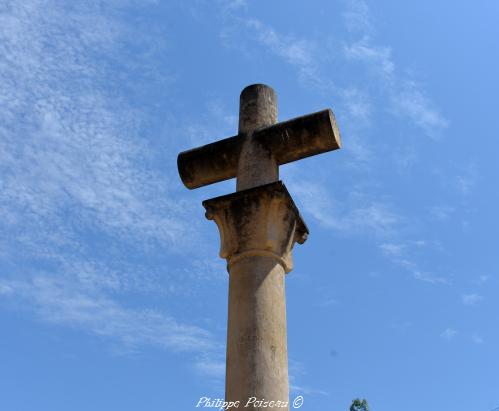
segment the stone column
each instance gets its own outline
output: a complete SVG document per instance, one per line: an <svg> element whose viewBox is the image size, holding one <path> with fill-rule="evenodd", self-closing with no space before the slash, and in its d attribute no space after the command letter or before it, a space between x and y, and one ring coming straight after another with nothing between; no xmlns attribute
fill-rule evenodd
<svg viewBox="0 0 499 411"><path fill-rule="evenodd" d="M192 189L236 177L236 193L204 201L207 218L216 221L221 237L221 257L226 259L229 273L229 293L226 380L226 401L240 404L235 408L272 409L290 409L281 405L289 401L286 324L285 276L292 268L291 252L295 242L301 243L305 241L308 231L291 197L279 178L279 165L340 148L340 136L332 111L328 109L277 124L277 98L273 89L263 84L255 84L244 89L241 94L238 135L180 153L177 160L179 173L186 187ZM252 407L247 406L248 400L253 398Z"/></svg>
<svg viewBox="0 0 499 411"><path fill-rule="evenodd" d="M304 243L308 231L298 211L284 185L280 182L275 182L205 201L206 217L216 222L221 236L221 257L227 259L229 275L229 295L227 345L226 388L225 399L231 402L240 401L239 409L243 408L252 397L258 400L275 401L275 407L250 404L249 409L264 410L273 409L288 410L288 407L279 407L277 401L283 403L289 400L286 320L285 293L285 274L292 269L291 251L295 242Z"/></svg>

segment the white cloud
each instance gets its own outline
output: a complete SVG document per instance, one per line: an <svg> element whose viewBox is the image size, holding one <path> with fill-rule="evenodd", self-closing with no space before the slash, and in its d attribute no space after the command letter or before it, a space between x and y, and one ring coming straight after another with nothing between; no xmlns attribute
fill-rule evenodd
<svg viewBox="0 0 499 411"><path fill-rule="evenodd" d="M479 336L481 335L474 334L473 336L472 334L472 341L476 344L482 344L484 341L483 337Z"/></svg>
<svg viewBox="0 0 499 411"><path fill-rule="evenodd" d="M353 33L363 33L361 34L371 33L373 30L369 8L365 2L361 0L346 0L346 9L343 14L343 18L348 30Z"/></svg>
<svg viewBox="0 0 499 411"><path fill-rule="evenodd" d="M487 282L488 282L491 277L490 275L480 275L477 280L476 283L481 285L486 283Z"/></svg>
<svg viewBox="0 0 499 411"><path fill-rule="evenodd" d="M409 118L418 126L430 137L434 138L438 138L442 130L448 128L448 122L439 112L421 88L414 81L408 80L401 80L398 88L391 97L392 103L392 108L394 112Z"/></svg>
<svg viewBox="0 0 499 411"><path fill-rule="evenodd" d="M409 118L416 126L422 129L427 136L434 138L438 138L443 130L448 127L448 120L445 119L427 96L423 88L410 78L399 75L396 71L396 66L393 59L391 47L373 44L373 32L369 9L367 3L361 0L347 2L348 11L344 15L345 23L352 34L360 37L360 39L344 45L344 53L347 59L361 61L369 71L381 81L381 88L387 93L387 97L390 103L390 111L398 115Z"/></svg>
<svg viewBox="0 0 499 411"><path fill-rule="evenodd" d="M141 44L132 52L153 55L161 47L157 38L152 42L139 30L123 24L98 1L66 2L47 0L9 1L0 16L0 157L0 257L6 268L0 286L2 301L11 301L13 307L30 310L43 321L77 328L111 341L126 350L136 350L143 346L152 346L175 351L186 350L207 357L220 348L211 333L198 326L186 324L161 310L131 308L120 303L120 297L129 292L178 293L178 283L159 281L158 272L167 277L175 268L152 268L150 250L160 250L162 254L188 252L193 249L203 253L196 225L188 216L193 205L184 201L176 188L181 188L176 174L153 165L158 161L149 141L141 137L142 124L148 118L146 113L127 103L131 87L148 87L144 75L156 86L164 84L164 77L154 65L155 58L142 59L141 55L126 56L131 44ZM192 276L216 270L202 265L201 258L190 266ZM139 268L127 259L130 252L146 257ZM134 3L115 1L112 6L120 9ZM130 86L126 80L132 73L137 85Z"/></svg>
<svg viewBox="0 0 499 411"><path fill-rule="evenodd" d="M30 307L41 320L60 325L72 326L119 343L128 350L135 350L144 345L149 345L176 351L186 351L203 352L218 349L211 333L199 327L181 324L171 317L159 311L147 309L133 309L124 307L103 294L83 292L79 287L75 286L65 279L59 279L48 276L39 276L29 281L2 281L0 286L11 289L8 298L16 297L26 303L25 307Z"/></svg>
<svg viewBox="0 0 499 411"><path fill-rule="evenodd" d="M385 255L393 257L399 257L403 255L405 248L406 247L402 244L386 243L382 243L384 244L379 245L379 247Z"/></svg>
<svg viewBox="0 0 499 411"><path fill-rule="evenodd" d="M354 207L350 204L341 204L332 198L322 185L314 182L296 181L290 181L290 188L299 198L305 212L312 216L317 222L327 228L330 228L349 235L364 233L369 233L376 236L384 236L394 230L400 218L385 204L379 202L366 200L356 201Z"/></svg>
<svg viewBox="0 0 499 411"><path fill-rule="evenodd" d="M195 366L198 371L203 375L220 381L224 379L226 370L226 366L225 361L219 360L219 361L207 358L203 358L196 361Z"/></svg>
<svg viewBox="0 0 499 411"><path fill-rule="evenodd" d="M248 6L247 0L219 0L219 2L224 10L227 11L233 11L239 9L246 9Z"/></svg>
<svg viewBox="0 0 499 411"><path fill-rule="evenodd" d="M293 66L298 68L300 79L307 84L324 86L324 79L319 78L317 62L315 55L315 51L316 47L314 42L289 35L285 35L278 32L271 27L266 25L259 20L255 19L248 19L243 23L249 30L249 34L259 43L267 48L273 53L280 57Z"/></svg>
<svg viewBox="0 0 499 411"><path fill-rule="evenodd" d="M327 396L330 394L326 391L322 390L313 388L306 386L290 383L289 388L292 393L298 393L308 395L306 396L319 395Z"/></svg>
<svg viewBox="0 0 499 411"><path fill-rule="evenodd" d="M111 60L115 50L129 33L117 21L100 14L92 2L73 8L49 1L13 2L0 27L0 49L6 63L0 66L0 79L3 85L0 100L2 111L0 156L3 179L0 195L0 213L8 217L3 222L16 224L22 221L34 235L45 236L44 232L71 230L62 220L68 217L81 220L112 235L125 236L169 243L172 247L189 232L189 224L185 224L181 201L171 201L172 192L166 187L170 184L145 165L144 159L153 156L146 144L137 137L142 116L139 111L125 105L108 90L113 87L114 73L96 57L101 53Z"/></svg>
<svg viewBox="0 0 499 411"><path fill-rule="evenodd" d="M362 125L369 125L372 112L371 102L369 100L370 98L368 94L356 87L350 87L342 90L341 94L349 116L353 121L362 123Z"/></svg>
<svg viewBox="0 0 499 411"><path fill-rule="evenodd" d="M297 393L301 393L307 395L329 395L329 393L323 390L314 388L295 383L296 381L303 378L306 374L305 368L303 364L297 361L290 358L288 366L289 368L289 387L291 392Z"/></svg>
<svg viewBox="0 0 499 411"><path fill-rule="evenodd" d="M369 38L366 37L359 41L345 46L344 49L345 54L348 59L354 59L362 61L368 65L371 69L375 70L377 74L384 76L390 80L395 70L395 65L391 57L392 49L388 47L374 46L369 43Z"/></svg>
<svg viewBox="0 0 499 411"><path fill-rule="evenodd" d="M414 255L422 249L422 248L427 246L427 242L423 240L407 240L405 241L380 243L378 247L383 253L394 264L401 267L405 270L416 280L431 284L451 284L448 278L420 268L420 265Z"/></svg>
<svg viewBox="0 0 499 411"><path fill-rule="evenodd" d="M326 307L335 306L339 304L339 302L336 298L328 297L327 297L322 300L323 301L318 302L317 306L318 305L324 307Z"/></svg>
<svg viewBox="0 0 499 411"><path fill-rule="evenodd" d="M433 273L422 271L416 269L412 271L412 273L413 277L417 280L430 283L433 284L447 284L450 282L447 278L433 274Z"/></svg>
<svg viewBox="0 0 499 411"><path fill-rule="evenodd" d="M484 297L475 293L471 293L473 294L466 294L462 296L462 301L464 305L475 305L482 301L483 301Z"/></svg>
<svg viewBox="0 0 499 411"><path fill-rule="evenodd" d="M388 205L374 201L370 202L363 196L353 195L345 201L340 203L325 189L324 185L314 182L307 182L288 175L287 181L290 190L297 198L304 214L312 216L318 223L324 227L346 235L357 235L368 234L377 238L383 238L392 240L380 243L378 247L392 263L401 267L408 272L413 279L430 284L439 285L447 285L451 282L448 277L421 268L414 256L414 250L419 251L428 244L425 240L398 240L403 230L403 220Z"/></svg>
<svg viewBox="0 0 499 411"><path fill-rule="evenodd" d="M437 205L439 206L434 206L429 209L430 214L434 219L439 220L441 221L446 220L456 211L455 207L446 205Z"/></svg>
<svg viewBox="0 0 499 411"><path fill-rule="evenodd" d="M290 33L282 33L271 26L256 18L243 17L233 14L225 23L220 33L220 37L224 46L234 49L250 58L254 58L255 50L255 45L262 46L264 50L281 59L292 67L297 70L299 80L304 86L309 87L322 94L328 93L335 88L330 78L321 74L321 63L325 50L312 39L300 37Z"/></svg>
<svg viewBox="0 0 499 411"><path fill-rule="evenodd" d="M457 176L455 184L459 192L464 196L469 195L476 184L478 177L478 172L476 166L472 163L465 167L462 173Z"/></svg>
<svg viewBox="0 0 499 411"><path fill-rule="evenodd" d="M10 285L0 283L0 295L5 295L12 294L14 291Z"/></svg>
<svg viewBox="0 0 499 411"><path fill-rule="evenodd" d="M442 338L448 340L452 340L456 336L458 332L454 329L450 328L446 328L440 335Z"/></svg>

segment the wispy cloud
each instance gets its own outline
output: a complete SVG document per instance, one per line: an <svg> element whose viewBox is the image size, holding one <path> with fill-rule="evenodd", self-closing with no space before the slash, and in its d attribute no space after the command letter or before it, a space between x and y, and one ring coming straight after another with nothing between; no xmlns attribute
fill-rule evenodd
<svg viewBox="0 0 499 411"><path fill-rule="evenodd" d="M345 22L347 28L350 32L355 33L365 34L372 33L374 30L371 17L369 8L366 2L362 0L347 0L343 3L346 4L346 8L343 14L343 18Z"/></svg>
<svg viewBox="0 0 499 411"><path fill-rule="evenodd" d="M291 392L308 395L323 395L328 397L329 393L323 390L299 384L296 381L303 378L307 374L305 370L304 364L290 358L289 363L289 387Z"/></svg>
<svg viewBox="0 0 499 411"><path fill-rule="evenodd" d="M476 165L473 162L465 167L458 175L455 181L455 185L458 191L464 196L469 195L473 189L478 179L478 173Z"/></svg>
<svg viewBox="0 0 499 411"><path fill-rule="evenodd" d="M149 345L179 351L188 351L203 352L216 349L216 344L211 333L199 327L181 324L171 317L159 311L147 309L135 309L127 308L108 297L104 294L86 293L66 280L47 275L41 275L29 281L4 281L0 283L6 297L20 299L26 303L25 307L30 307L41 320L60 325L75 327L122 344L126 348L133 351L144 345Z"/></svg>
<svg viewBox="0 0 499 411"><path fill-rule="evenodd" d="M390 242L382 243L378 246L385 256L394 264L404 269L416 280L431 284L449 284L450 280L447 276L439 275L431 271L421 269L416 257L416 252L426 248L427 244L424 240L412 240L414 241Z"/></svg>
<svg viewBox="0 0 499 411"><path fill-rule="evenodd" d="M466 294L462 296L462 303L465 305L471 306L476 305L485 299L484 298L484 297L478 294L474 293L470 294Z"/></svg>
<svg viewBox="0 0 499 411"><path fill-rule="evenodd" d="M391 97L392 105L392 110L399 115L407 117L413 121L415 125L419 126L427 136L434 138L439 138L443 130L448 127L448 120L443 117L420 86L414 80L402 80L397 88Z"/></svg>
<svg viewBox="0 0 499 411"><path fill-rule="evenodd" d="M210 99L205 105L205 109L191 118L184 119L180 120L176 118L168 118L166 121L166 127L169 134L183 137L180 149L185 150L202 145L237 134L238 124L237 107L230 111L219 99Z"/></svg>
<svg viewBox="0 0 499 411"><path fill-rule="evenodd" d="M284 34L279 32L269 25L256 18L244 18L233 15L231 23L224 27L221 33L221 38L224 44L228 47L235 48L244 53L252 54L247 50L248 44L248 40L262 46L271 53L282 59L291 66L298 70L299 79L305 84L309 86L313 86L319 89L324 87L329 81L320 75L317 56L317 47L315 42L304 38L300 38L290 34Z"/></svg>
<svg viewBox="0 0 499 411"><path fill-rule="evenodd" d="M370 97L368 94L357 87L352 86L344 88L341 92L341 95L349 118L366 126L370 124L372 112L372 106L370 101Z"/></svg>
<svg viewBox="0 0 499 411"><path fill-rule="evenodd" d="M360 61L382 82L382 87L387 90L392 112L399 115L410 119L415 125L419 127L430 137L437 138L448 125L448 120L444 118L426 94L423 88L412 79L401 75L397 73L396 66L392 56L392 47L374 44L373 26L370 15L369 8L366 2L361 0L346 1L347 9L344 15L347 27L353 35L361 37L353 42L345 44L344 51L347 58Z"/></svg>
<svg viewBox="0 0 499 411"><path fill-rule="evenodd" d="M416 269L411 271L414 279L421 281L433 284L448 284L449 280L445 277L436 275L430 272L426 272Z"/></svg>
<svg viewBox="0 0 499 411"><path fill-rule="evenodd" d="M378 74L388 80L393 76L395 70L395 66L391 56L392 50L388 47L374 46L370 44L370 41L368 37L364 37L360 41L344 46L344 53L348 59L353 59L362 61Z"/></svg>
<svg viewBox="0 0 499 411"><path fill-rule="evenodd" d="M441 221L449 219L452 214L455 213L456 209L455 207L447 205L437 205L439 206L434 206L429 208L429 210L430 214L433 219Z"/></svg>
<svg viewBox="0 0 499 411"><path fill-rule="evenodd" d="M126 104L111 90L114 74L106 64L102 64L95 54L106 54L108 59L112 59L116 51L126 40L129 33L118 21L98 13L98 7L91 2L75 8L48 1L29 1L21 3L13 2L0 28L1 51L6 63L0 67L2 116L0 155L3 176L0 197L0 212L9 217L4 220L7 224L31 224L32 233L52 232L54 228L72 230L62 220L82 219L89 225L113 235L140 237L169 243L173 246L189 229L189 224L183 224L181 200L170 201L171 193L155 170L145 165L143 160L152 156L145 141L138 139L143 114Z"/></svg>
<svg viewBox="0 0 499 411"><path fill-rule="evenodd" d="M221 4L222 8L228 11L231 11L239 9L246 9L248 6L247 0L219 0L217 1Z"/></svg>
<svg viewBox="0 0 499 411"><path fill-rule="evenodd" d="M476 344L483 344L484 340L483 337L477 334L473 334L471 338L472 338L472 341Z"/></svg>
<svg viewBox="0 0 499 411"><path fill-rule="evenodd" d="M210 358L206 358L202 357L196 362L195 367L203 376L211 378L216 381L220 382L224 380L225 375L226 367L225 361L221 359L217 360Z"/></svg>
<svg viewBox="0 0 499 411"><path fill-rule="evenodd" d="M491 276L489 275L480 275L477 280L473 281L477 284L482 285L486 283L490 280Z"/></svg>
<svg viewBox="0 0 499 411"><path fill-rule="evenodd" d="M293 180L289 183L292 190L296 194L307 213L313 217L317 222L326 228L330 228L349 235L363 233L368 233L377 236L384 236L391 232L396 226L399 221L399 217L396 213L392 211L388 205L374 200L365 199L361 202L355 199L355 206L351 207L352 203L341 203L333 198L325 188L320 183Z"/></svg>
<svg viewBox="0 0 499 411"><path fill-rule="evenodd" d="M405 246L406 245L391 243L384 243L379 245L379 247L385 255L392 257L400 257L404 254Z"/></svg>
<svg viewBox="0 0 499 411"><path fill-rule="evenodd" d="M174 351L188 350L206 361L217 356L219 345L210 333L199 326L186 324L164 310L132 307L122 303L122 297L131 292L178 294L179 283L160 281L178 268L167 266L152 250L177 255L193 249L202 254L201 242L194 222L188 218L192 205L184 201L177 190L180 185L165 169L175 164L157 166L159 162L149 140L143 138L143 126L148 114L129 103L131 94L138 98L137 88L164 85L165 78L154 64L155 58L141 59L143 53L151 57L162 48L156 39L152 41L142 32L124 24L117 16L116 11L139 4L133 1L103 3L96 1L66 3L54 0L28 0L23 2L9 1L0 18L0 104L2 108L0 115L0 257L3 269L0 282L0 298L17 309L26 308L43 321L80 329L120 345L124 350L137 351L142 346L153 346ZM201 259L185 267L192 276L211 275L215 268L204 264ZM141 267L133 263L135 257L141 257ZM136 84L130 86L126 79L133 76ZM140 2L141 7L149 7L148 2Z"/></svg>
<svg viewBox="0 0 499 411"><path fill-rule="evenodd" d="M458 333L457 330L456 330L452 328L446 328L440 335L440 337L446 340L451 340L455 338Z"/></svg>
<svg viewBox="0 0 499 411"><path fill-rule="evenodd" d="M344 14L345 24L352 35L356 37L355 41L344 43L344 53L347 59L362 62L365 66L382 84L382 88L386 91L390 106L391 112L409 119L428 136L434 138L440 137L441 133L448 125L448 121L438 110L427 95L422 87L414 80L409 77L399 74L392 56L393 52L390 46L374 44L374 28L367 3L361 0L346 1L347 9Z"/></svg>
<svg viewBox="0 0 499 411"><path fill-rule="evenodd" d="M331 297L327 298L326 298L323 300L318 302L317 305L318 305L322 307L329 307L338 305L339 303L338 299Z"/></svg>

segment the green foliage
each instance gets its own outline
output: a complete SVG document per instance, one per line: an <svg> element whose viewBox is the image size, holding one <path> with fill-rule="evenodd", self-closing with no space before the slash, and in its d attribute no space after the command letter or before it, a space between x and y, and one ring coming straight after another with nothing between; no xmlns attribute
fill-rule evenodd
<svg viewBox="0 0 499 411"><path fill-rule="evenodd" d="M357 398L358 399L353 400L352 404L350 407L350 411L369 411L369 406L367 402L367 400L363 399L361 400Z"/></svg>

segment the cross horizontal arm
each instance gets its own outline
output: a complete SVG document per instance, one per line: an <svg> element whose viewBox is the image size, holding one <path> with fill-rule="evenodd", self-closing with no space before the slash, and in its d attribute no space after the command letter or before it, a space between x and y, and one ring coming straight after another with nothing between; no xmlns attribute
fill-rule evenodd
<svg viewBox="0 0 499 411"><path fill-rule="evenodd" d="M289 120L255 131L253 137L269 149L275 157L278 164L280 165L288 163L311 156L334 150L340 148L341 144L340 136L333 112L329 109L321 111Z"/></svg>
<svg viewBox="0 0 499 411"><path fill-rule="evenodd" d="M178 170L182 181L187 188L192 189L200 187L232 178L236 176L238 160L242 145L242 139L238 136L234 136L193 149L182 152L178 155L177 162Z"/></svg>
<svg viewBox="0 0 499 411"><path fill-rule="evenodd" d="M340 136L333 113L330 109L317 112L256 130L253 134L252 138L269 149L279 165L340 148ZM192 189L236 177L239 157L244 139L239 135L228 138L197 148L180 153L177 160L178 170L183 183L187 188Z"/></svg>

